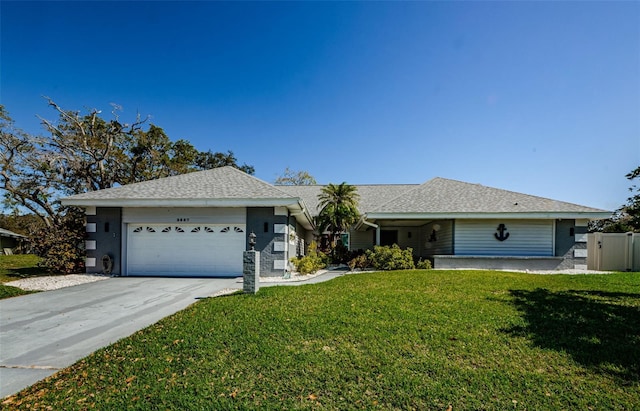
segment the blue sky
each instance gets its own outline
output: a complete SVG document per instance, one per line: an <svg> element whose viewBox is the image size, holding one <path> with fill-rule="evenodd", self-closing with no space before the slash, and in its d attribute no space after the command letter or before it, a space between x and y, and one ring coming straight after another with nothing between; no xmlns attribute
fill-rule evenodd
<svg viewBox="0 0 640 411"><path fill-rule="evenodd" d="M0 99L20 128L36 133L41 131L36 115L55 120L42 95L48 96L67 109L97 108L108 114L112 102L122 106L124 121L147 115L173 139L186 138L200 150L233 151L240 162L254 165L257 177L272 182L286 167L309 171L319 182L380 183L419 183L438 176L613 210L625 202L630 184L623 176L640 164L640 2L121 2L0 2L0 7Z"/></svg>

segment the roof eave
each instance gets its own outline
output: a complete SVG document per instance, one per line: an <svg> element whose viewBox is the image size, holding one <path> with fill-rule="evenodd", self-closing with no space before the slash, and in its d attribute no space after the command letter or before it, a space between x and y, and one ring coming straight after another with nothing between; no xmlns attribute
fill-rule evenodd
<svg viewBox="0 0 640 411"><path fill-rule="evenodd" d="M27 238L26 236L15 233L9 234L10 233L6 233L2 232L4 233L0 233L0 237L4 237L18 239Z"/></svg>
<svg viewBox="0 0 640 411"><path fill-rule="evenodd" d="M588 219L592 220L605 219L610 217L611 213L606 211L598 212L594 211L586 212L552 212L488 212L484 213L478 212L470 212L452 213L448 212L438 213L383 213L379 212L366 214L367 220L381 220L386 219L401 220L432 219L430 220L441 219Z"/></svg>
<svg viewBox="0 0 640 411"><path fill-rule="evenodd" d="M315 226L312 218L303 200L297 198L297 202L295 204L288 206L289 210L294 212L290 213L305 229L310 230L314 230Z"/></svg>
<svg viewBox="0 0 640 411"><path fill-rule="evenodd" d="M144 199L79 199L70 197L61 199L61 204L67 206L90 207L261 207L289 206L299 203L297 198L241 199L157 199L150 198Z"/></svg>
<svg viewBox="0 0 640 411"><path fill-rule="evenodd" d="M296 220L306 229L310 230L314 230L313 220L307 208L301 200L297 198L248 199L81 199L71 197L60 200L64 206L90 207L142 207L146 208L161 207L193 207L197 208L202 207L276 207L283 206L295 211L300 211L300 215L295 216Z"/></svg>

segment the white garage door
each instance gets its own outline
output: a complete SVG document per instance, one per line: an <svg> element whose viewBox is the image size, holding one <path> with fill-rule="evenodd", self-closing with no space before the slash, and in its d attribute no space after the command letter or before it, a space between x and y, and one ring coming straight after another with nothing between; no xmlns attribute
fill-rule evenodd
<svg viewBox="0 0 640 411"><path fill-rule="evenodd" d="M234 277L242 275L243 255L245 248L246 240L245 225L232 224L139 224L129 223L127 233L127 274L131 276L215 276Z"/></svg>

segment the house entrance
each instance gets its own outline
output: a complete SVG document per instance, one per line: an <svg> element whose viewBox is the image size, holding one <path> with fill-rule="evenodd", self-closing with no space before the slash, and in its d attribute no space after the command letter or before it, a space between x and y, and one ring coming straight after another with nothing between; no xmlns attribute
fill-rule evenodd
<svg viewBox="0 0 640 411"><path fill-rule="evenodd" d="M394 244L398 244L398 230L381 230L380 233L380 245L383 246L390 246Z"/></svg>

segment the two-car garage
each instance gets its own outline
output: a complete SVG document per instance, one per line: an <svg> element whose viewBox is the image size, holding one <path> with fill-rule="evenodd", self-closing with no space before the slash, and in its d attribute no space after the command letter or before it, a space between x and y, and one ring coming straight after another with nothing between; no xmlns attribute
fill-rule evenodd
<svg viewBox="0 0 640 411"><path fill-rule="evenodd" d="M260 276L281 276L285 274L289 254L296 236L305 237L313 230L313 220L306 205L302 199L231 166L225 166L207 170L166 177L84 193L62 199L62 204L84 208L86 217L85 262L86 273L107 273L117 276L165 276L240 277L243 273L243 254L249 246L249 233L253 232L256 236L255 248L260 252Z"/></svg>
<svg viewBox="0 0 640 411"><path fill-rule="evenodd" d="M126 222L126 276L173 276L233 277L242 276L243 252L246 248L246 225L244 221L244 210L234 210L233 214L242 214L234 217L220 211L214 216L193 215L196 210L181 210L171 209L166 212L179 217L165 219L172 222L159 223L154 221L144 222ZM129 210L124 212L124 218L136 220L136 210ZM194 220L208 221L200 223L193 223ZM226 222L210 222L221 219ZM176 220L187 220L190 222L174 221ZM145 218L150 221L148 213Z"/></svg>
<svg viewBox="0 0 640 411"><path fill-rule="evenodd" d="M129 224L127 232L128 242L127 256L128 260L127 275L132 276L227 276L234 277L242 274L242 254L245 247L245 225L195 224L170 225L164 224Z"/></svg>

